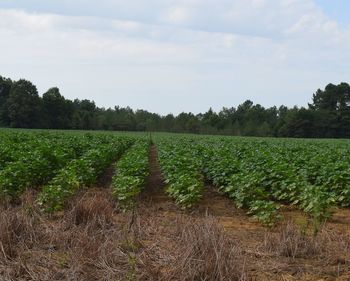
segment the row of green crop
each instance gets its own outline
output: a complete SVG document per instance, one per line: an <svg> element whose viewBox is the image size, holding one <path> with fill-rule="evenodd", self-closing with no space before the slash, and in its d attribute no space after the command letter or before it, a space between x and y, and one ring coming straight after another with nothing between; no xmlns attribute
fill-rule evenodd
<svg viewBox="0 0 350 281"><path fill-rule="evenodd" d="M166 191L182 207L190 207L196 204L201 198L204 186L204 180L208 180L222 192L232 199L237 206L245 209L265 224L271 224L279 217L278 212L279 206L283 204L295 204L319 222L330 216L331 206L350 206L350 166L349 143L345 141L320 141L214 137L174 136L157 136L155 140L157 146L159 163L167 186ZM148 175L148 158L150 143L145 138L131 137L118 137L112 134L44 134L9 134L0 139L0 196L18 197L26 188L44 185L38 201L46 210L53 211L63 207L68 197L72 196L77 189L93 184L101 172L116 158L121 157L116 166L116 174L113 178L113 193L123 209L133 208L135 198L140 192Z"/></svg>
<svg viewBox="0 0 350 281"><path fill-rule="evenodd" d="M113 195L118 201L121 208L125 210L128 210L133 208L135 204L135 199L141 193L142 188L145 184L146 179L149 175L149 149L150 145L149 140L142 139L137 141L136 141L134 145L123 155L116 165L116 172L112 180Z"/></svg>
<svg viewBox="0 0 350 281"><path fill-rule="evenodd" d="M180 205L184 207L190 207L197 203L202 196L203 186L203 178L201 174L201 169L202 163L201 158L197 156L197 145L193 140L185 138L178 138L176 139L161 139L157 141L158 153L158 158L161 170L165 178L165 182L167 186L166 192Z"/></svg>
<svg viewBox="0 0 350 281"><path fill-rule="evenodd" d="M88 149L90 145L89 141L85 141L74 139L60 139L60 141L42 138L27 144L28 152L20 154L17 159L7 164L0 172L0 194L2 197L7 196L14 198L21 194L26 188L34 187L42 184L48 181L55 173L59 169L65 165L70 160L78 157L82 150Z"/></svg>
<svg viewBox="0 0 350 281"><path fill-rule="evenodd" d="M201 196L203 188L203 176L231 198L238 207L247 209L249 213L265 224L273 224L279 217L278 210L281 204L294 204L310 215L316 222L320 223L330 216L332 206L350 206L350 166L349 143L344 141L322 141L261 139L214 137L182 137L161 137L157 139L160 166L167 184L167 192L181 205L186 207L191 206L197 202Z"/></svg>
<svg viewBox="0 0 350 281"><path fill-rule="evenodd" d="M290 203L298 206L313 217L315 222L319 223L330 216L330 207L336 204L345 206L350 203L348 195L349 191L349 156L344 153L347 145L309 142L305 141L275 140L265 141L255 140L237 141L230 139L223 139L209 145L205 142L202 146L205 162L203 171L208 178L232 199L240 207L246 208L260 220L265 223L270 224L278 217L277 212L279 203Z"/></svg>
<svg viewBox="0 0 350 281"><path fill-rule="evenodd" d="M73 160L60 170L59 170L57 174L48 184L44 186L38 198L38 201L42 208L49 212L60 210L64 207L66 200L74 195L78 189L89 186L96 182L97 179L115 159L119 158L128 148L133 142L133 140L129 138L115 138L107 140L109 142L97 144L96 147L89 150L81 157Z"/></svg>
<svg viewBox="0 0 350 281"><path fill-rule="evenodd" d="M115 136L111 134L89 134L77 133L68 134L45 132L3 132L0 142L0 195L3 198L7 197L16 198L28 188L37 187L41 190L36 200L43 210L50 212L61 210L64 206L68 198L72 197L78 189L92 185L106 168L114 161L122 156L116 167L117 172L113 179L113 194L120 203L120 207L125 209L129 208L144 184L149 172L148 159L150 142L146 138L142 137ZM132 145L132 149L128 148Z"/></svg>
<svg viewBox="0 0 350 281"><path fill-rule="evenodd" d="M24 159L30 157L33 152L44 143L53 147L66 144L69 142L69 138L64 134L40 133L40 134L17 132L5 133L1 130L0 147L0 171L6 168L7 165L20 159ZM76 136L70 136L70 138L78 139Z"/></svg>
<svg viewBox="0 0 350 281"><path fill-rule="evenodd" d="M81 156L86 151L101 141L99 138L93 138L84 136L78 137L72 137L50 138L37 136L39 137L35 140L28 140L29 143L24 143L24 145L28 150L18 154L16 160L14 159L5 166L0 172L0 197L16 197L22 193L26 188L35 187L44 184L48 181L63 167L71 160Z"/></svg>

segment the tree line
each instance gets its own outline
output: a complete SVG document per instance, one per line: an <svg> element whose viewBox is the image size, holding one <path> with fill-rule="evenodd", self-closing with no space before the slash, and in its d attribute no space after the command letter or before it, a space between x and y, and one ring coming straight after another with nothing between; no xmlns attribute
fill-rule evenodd
<svg viewBox="0 0 350 281"><path fill-rule="evenodd" d="M93 100L69 100L62 95L57 87L51 88L41 96L34 84L27 80L23 79L16 81L0 76L0 127L25 128L61 129L96 130L133 131L158 131L182 133L234 135L239 136L260 136L318 138L350 138L350 85L342 82L338 85L328 84L324 90L319 89L313 94L311 103L306 107L297 107L289 108L285 106L266 108L249 100L235 107L223 108L217 113L210 108L206 113L193 114L184 112L177 115L169 114L164 116L144 110L133 110L129 107L124 107L105 108L97 107Z"/></svg>

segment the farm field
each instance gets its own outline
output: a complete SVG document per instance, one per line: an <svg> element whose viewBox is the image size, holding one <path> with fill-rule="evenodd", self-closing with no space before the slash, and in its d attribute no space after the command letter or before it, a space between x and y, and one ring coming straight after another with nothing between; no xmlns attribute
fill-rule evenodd
<svg viewBox="0 0 350 281"><path fill-rule="evenodd" d="M342 140L250 138L152 133L154 134L97 132L9 130L0 130L0 280L350 280L350 141Z"/></svg>

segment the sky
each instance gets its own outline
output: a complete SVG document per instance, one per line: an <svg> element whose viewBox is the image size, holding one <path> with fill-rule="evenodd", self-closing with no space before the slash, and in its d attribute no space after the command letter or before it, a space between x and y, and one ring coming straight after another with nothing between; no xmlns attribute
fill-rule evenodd
<svg viewBox="0 0 350 281"><path fill-rule="evenodd" d="M316 90L330 83L350 82L350 1L345 0L119 0L0 0L0 75L16 80L22 78L32 81L42 95L51 87L57 86L64 97L94 100L99 107L129 106L134 109L143 109L162 114L186 112L198 113L207 111L210 107L217 111L224 107L235 107L249 99L266 107L283 105L290 106L307 106Z"/></svg>

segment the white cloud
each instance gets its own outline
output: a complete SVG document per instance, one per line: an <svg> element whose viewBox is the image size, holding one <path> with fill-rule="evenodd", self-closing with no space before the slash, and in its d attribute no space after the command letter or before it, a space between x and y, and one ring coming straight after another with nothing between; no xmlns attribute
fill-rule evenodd
<svg viewBox="0 0 350 281"><path fill-rule="evenodd" d="M164 19L167 23L168 22L176 24L182 24L187 22L190 18L189 11L185 8L180 6L176 6L174 7L170 7L167 12Z"/></svg>
<svg viewBox="0 0 350 281"><path fill-rule="evenodd" d="M25 29L32 32L39 31L52 28L54 24L58 17L53 15L35 14L29 14L23 11L13 10L0 10L0 28L4 29L13 30L18 30Z"/></svg>
<svg viewBox="0 0 350 281"><path fill-rule="evenodd" d="M343 29L334 21L326 17L311 0L253 0L245 1L217 0L190 0L157 1L153 0L145 4L135 1L106 1L117 15L121 10L119 17L103 17L93 13L72 16L61 14L31 12L13 9L0 9L0 47L2 74L13 78L26 77L38 85L41 92L58 83L63 94L71 98L77 97L95 99L99 105L110 106L118 104L144 108L160 112L203 111L211 106L215 108L236 105L248 98L267 105L284 103L288 105L303 104L310 100L313 91L329 82L347 79L348 71L345 62L350 60L350 30Z"/></svg>
<svg viewBox="0 0 350 281"><path fill-rule="evenodd" d="M114 27L118 30L122 30L126 32L133 32L138 31L141 27L141 26L138 22L132 21L128 21L114 20L112 23Z"/></svg>

